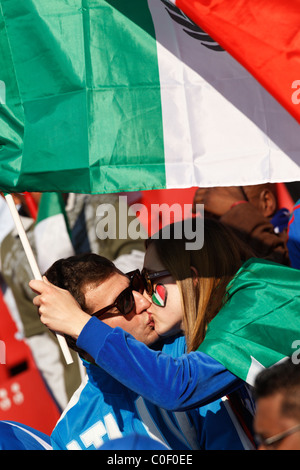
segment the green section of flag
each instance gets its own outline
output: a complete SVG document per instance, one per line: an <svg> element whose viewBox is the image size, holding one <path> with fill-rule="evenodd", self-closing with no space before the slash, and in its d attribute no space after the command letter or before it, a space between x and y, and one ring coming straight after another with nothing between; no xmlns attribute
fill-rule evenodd
<svg viewBox="0 0 300 470"><path fill-rule="evenodd" d="M153 24L146 0L132 0L128 3L121 0L52 0L48 2L41 0L1 0L0 39L0 79L7 84L7 104L0 107L0 189L8 192L17 191L55 191L93 193L101 193L127 190L165 188L165 178L162 115L156 44Z"/></svg>
<svg viewBox="0 0 300 470"><path fill-rule="evenodd" d="M74 255L74 251L71 239L67 216L65 210L65 204L61 193L48 192L42 194L39 204L38 213L34 230L35 241L38 265L43 274L56 260Z"/></svg>
<svg viewBox="0 0 300 470"><path fill-rule="evenodd" d="M17 185L20 170L21 170L24 127L24 111L20 99L18 85L6 27L2 14L2 8L0 5L0 79L3 83L2 84L5 88L6 105L0 104L0 189L5 190Z"/></svg>
<svg viewBox="0 0 300 470"><path fill-rule="evenodd" d="M48 192L50 193L43 193L40 199L39 204L38 212L36 221L36 225L43 221L43 220L47 219L56 215L61 215L64 217L66 225L69 232L68 222L67 217L65 211L65 204L62 193Z"/></svg>
<svg viewBox="0 0 300 470"><path fill-rule="evenodd" d="M300 271L295 269L260 260L251 260L245 263L231 283L228 290L228 299L225 305L211 322L208 327L205 339L198 349L206 353L221 363L234 374L246 381L253 359L264 367L269 367L285 357L290 356L295 352L293 343L300 339Z"/></svg>
<svg viewBox="0 0 300 470"><path fill-rule="evenodd" d="M36 221L36 224L40 223L43 220L47 218L55 215L62 212L61 208L62 206L63 200L60 194L58 193L43 193L40 200L39 205L38 213Z"/></svg>

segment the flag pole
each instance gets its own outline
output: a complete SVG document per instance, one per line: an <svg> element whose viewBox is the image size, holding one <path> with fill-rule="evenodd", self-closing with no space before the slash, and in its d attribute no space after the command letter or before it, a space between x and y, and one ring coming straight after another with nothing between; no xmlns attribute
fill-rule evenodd
<svg viewBox="0 0 300 470"><path fill-rule="evenodd" d="M43 280L38 266L34 255L21 220L18 212L15 205L13 198L11 194L5 194L5 198L12 216L22 244L30 266L33 273L34 278L38 280ZM56 336L62 351L67 364L74 363L69 349L65 339L63 335L56 333Z"/></svg>

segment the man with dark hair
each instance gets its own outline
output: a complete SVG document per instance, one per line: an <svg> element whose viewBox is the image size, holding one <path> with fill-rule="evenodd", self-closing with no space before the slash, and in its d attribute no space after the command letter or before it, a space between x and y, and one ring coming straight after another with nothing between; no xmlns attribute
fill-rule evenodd
<svg viewBox="0 0 300 470"><path fill-rule="evenodd" d="M197 437L197 431L192 424L192 412L176 413L167 412L146 401L114 379L95 364L93 359L84 351L78 348L73 338L65 336L69 346L80 354L87 372L86 378L71 399L51 435L51 441L54 449L78 450L83 449L99 449L106 441L135 434L152 438L172 449L188 449L195 448ZM140 293L144 289L133 279L126 276L109 260L98 255L89 253L56 261L45 273L48 280L53 284L70 292L84 311L101 319L112 327L121 327L148 346L159 340L147 310L151 303Z"/></svg>
<svg viewBox="0 0 300 470"><path fill-rule="evenodd" d="M254 425L260 450L272 449L277 450L300 450L300 365L295 363L290 358L282 362L261 372L257 377L255 384L256 413Z"/></svg>

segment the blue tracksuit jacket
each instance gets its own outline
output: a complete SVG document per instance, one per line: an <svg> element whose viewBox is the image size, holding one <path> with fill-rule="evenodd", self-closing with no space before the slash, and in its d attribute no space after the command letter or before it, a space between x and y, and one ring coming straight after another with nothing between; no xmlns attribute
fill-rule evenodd
<svg viewBox="0 0 300 470"><path fill-rule="evenodd" d="M156 439L173 450L210 449L239 449L252 448L242 430L232 415L225 400L218 399L207 405L200 408L193 406L188 406L189 410L185 412L171 412L161 408L119 382L101 368L96 365L85 363L87 371L86 379L81 386L75 393L51 435L51 441L54 449L97 449L109 440L136 434L149 436ZM179 337L165 345L162 353L145 348L155 354L162 354L167 357L180 355L184 352L185 344L184 337ZM160 389L166 400L173 395L173 383L169 384L167 388L154 376L150 389ZM134 376L138 382L143 382L143 377L137 378L134 368L129 367L120 355L124 376ZM152 366L145 365L146 370L152 371ZM117 328L123 335L123 330ZM236 388L236 378L233 382ZM173 380L176 384L176 375Z"/></svg>

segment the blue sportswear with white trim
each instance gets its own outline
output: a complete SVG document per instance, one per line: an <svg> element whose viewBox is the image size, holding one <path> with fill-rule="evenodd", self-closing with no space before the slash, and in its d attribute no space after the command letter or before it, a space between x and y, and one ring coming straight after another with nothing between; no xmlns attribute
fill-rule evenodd
<svg viewBox="0 0 300 470"><path fill-rule="evenodd" d="M52 444L51 446L50 436L47 435L31 427L21 423L12 421L0 421L0 450L52 450Z"/></svg>

